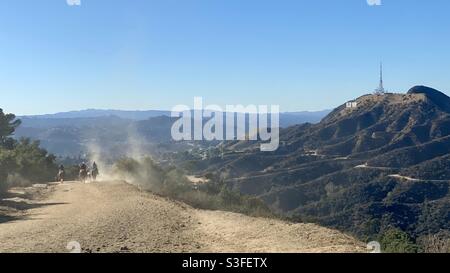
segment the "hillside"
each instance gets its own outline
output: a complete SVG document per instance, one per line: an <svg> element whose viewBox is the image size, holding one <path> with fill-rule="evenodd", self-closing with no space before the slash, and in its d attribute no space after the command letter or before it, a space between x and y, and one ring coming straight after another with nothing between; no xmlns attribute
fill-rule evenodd
<svg viewBox="0 0 450 273"><path fill-rule="evenodd" d="M212 173L224 180L233 188L243 193L259 196L276 211L300 220L314 221L329 226L352 232L362 238L373 237L393 227L406 231L412 238L417 239L429 233L433 234L442 231L450 231L450 207L449 180L450 174L448 154L450 150L450 98L438 91L427 87L416 86L404 94L366 95L356 99L357 107L347 108L345 103L338 107L317 124L298 125L281 130L280 136L281 148L273 153L259 153L259 143L232 143L226 146L223 159L214 158L194 164L197 173Z"/></svg>
<svg viewBox="0 0 450 273"><path fill-rule="evenodd" d="M70 252L66 247L72 241L80 242L81 252L130 252L134 253L175 252L225 252L229 253L256 252L366 252L364 244L342 233L312 224L294 224L277 220L250 217L239 214L216 211L196 210L182 203L176 202L141 191L125 182L105 182L88 184L73 182L58 184L46 188L14 189L16 197L0 201L0 252ZM31 189L35 192L34 199L27 198Z"/></svg>

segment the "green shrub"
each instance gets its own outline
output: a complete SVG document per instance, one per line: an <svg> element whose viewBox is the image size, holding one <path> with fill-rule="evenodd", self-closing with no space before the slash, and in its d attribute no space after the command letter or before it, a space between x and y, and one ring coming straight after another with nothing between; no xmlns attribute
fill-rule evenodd
<svg viewBox="0 0 450 273"><path fill-rule="evenodd" d="M4 195L6 192L8 187L7 180L8 175L10 170L13 168L14 164L14 159L10 151L0 148L0 195Z"/></svg>
<svg viewBox="0 0 450 273"><path fill-rule="evenodd" d="M6 193L7 189L6 177L7 177L2 171L1 169L0 172L0 196L2 196Z"/></svg>
<svg viewBox="0 0 450 273"><path fill-rule="evenodd" d="M55 162L56 158L54 155L48 154L46 150L39 147L40 142L36 141L33 142L28 139L21 139L15 146L12 152L15 163L14 169L9 171L11 173L18 174L24 179L35 182L48 182L53 181L57 172L57 167Z"/></svg>
<svg viewBox="0 0 450 273"><path fill-rule="evenodd" d="M398 229L388 229L381 237L381 242L383 252L390 253L416 253L418 250L418 245L414 244L408 234Z"/></svg>
<svg viewBox="0 0 450 273"><path fill-rule="evenodd" d="M450 253L450 231L446 230L442 230L437 233L433 234L431 234L419 237L417 241L420 246L421 250L421 252L428 253Z"/></svg>

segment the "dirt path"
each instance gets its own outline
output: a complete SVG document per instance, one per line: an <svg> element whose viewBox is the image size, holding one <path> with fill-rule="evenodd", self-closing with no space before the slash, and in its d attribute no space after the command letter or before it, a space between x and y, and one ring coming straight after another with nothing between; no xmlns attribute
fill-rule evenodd
<svg viewBox="0 0 450 273"><path fill-rule="evenodd" d="M450 180L442 180L424 179L418 179L405 176L399 175L400 174L396 174L394 175L389 175L389 177L405 180L409 182L434 182L438 183L442 182L446 183L450 183Z"/></svg>
<svg viewBox="0 0 450 273"><path fill-rule="evenodd" d="M40 200L33 201L18 198L7 201L16 203L18 209L0 223L0 252L67 252L67 244L72 241L79 242L83 252L365 252L363 244L338 232L310 224L293 224L280 221L249 217L233 213L197 210L183 204L140 191L134 187L122 182L104 182L91 184L71 183L51 186L44 190L46 197Z"/></svg>

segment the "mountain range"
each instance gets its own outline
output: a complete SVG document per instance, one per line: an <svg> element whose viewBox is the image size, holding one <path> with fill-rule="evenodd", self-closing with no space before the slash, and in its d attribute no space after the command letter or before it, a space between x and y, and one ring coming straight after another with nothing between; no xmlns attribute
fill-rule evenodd
<svg viewBox="0 0 450 273"><path fill-rule="evenodd" d="M136 149L136 143L139 142L139 151L152 154L163 152L184 150L193 146L172 141L171 134L171 127L174 122L168 111L132 111L110 110L93 110L88 110L67 112L47 115L29 116L20 116L22 123L15 133L16 138L25 137L40 141L42 146L52 153L61 156L76 157L87 153L95 146L101 147L105 157L119 157L127 153L132 149ZM280 127L286 127L307 122L314 123L318 122L331 111L325 110L316 112L293 112L280 114Z"/></svg>
<svg viewBox="0 0 450 273"><path fill-rule="evenodd" d="M260 152L258 142L233 142L225 144L220 158L216 157L190 163L190 167L199 174L219 177L232 188L242 193L260 197L275 211L286 216L303 221L311 221L350 232L364 238L371 238L391 228L401 229L417 240L427 235L442 232L450 233L450 98L440 91L424 86L415 86L404 94L365 95L336 108L317 124L301 124L282 129L280 133L280 148L275 152Z"/></svg>
<svg viewBox="0 0 450 273"><path fill-rule="evenodd" d="M114 110L90 109L86 109L86 110L63 112L52 114L20 116L19 117L24 123L24 127L33 127L38 126L42 127L60 125L66 125L68 121L73 121L70 123L86 122L90 122L94 119L98 118L115 117L123 119L137 121L146 120L157 117L164 116L171 117L171 111L156 110L138 111ZM287 112L280 113L280 127L286 127L298 124L307 123L317 123L332 110L323 110L321 111L309 111Z"/></svg>

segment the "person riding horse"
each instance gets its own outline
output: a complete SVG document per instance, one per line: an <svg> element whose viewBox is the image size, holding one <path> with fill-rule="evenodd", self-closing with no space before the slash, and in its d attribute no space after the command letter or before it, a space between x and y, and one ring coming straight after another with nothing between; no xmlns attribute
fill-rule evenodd
<svg viewBox="0 0 450 273"><path fill-rule="evenodd" d="M99 174L98 167L96 163L97 162L93 162L93 164L91 172L91 177L93 180L94 182Z"/></svg>
<svg viewBox="0 0 450 273"><path fill-rule="evenodd" d="M65 170L63 165L60 165L58 170L57 179L58 182L64 182Z"/></svg>
<svg viewBox="0 0 450 273"><path fill-rule="evenodd" d="M80 166L79 177L80 181L85 182L88 176L88 174L87 165L83 162Z"/></svg>

